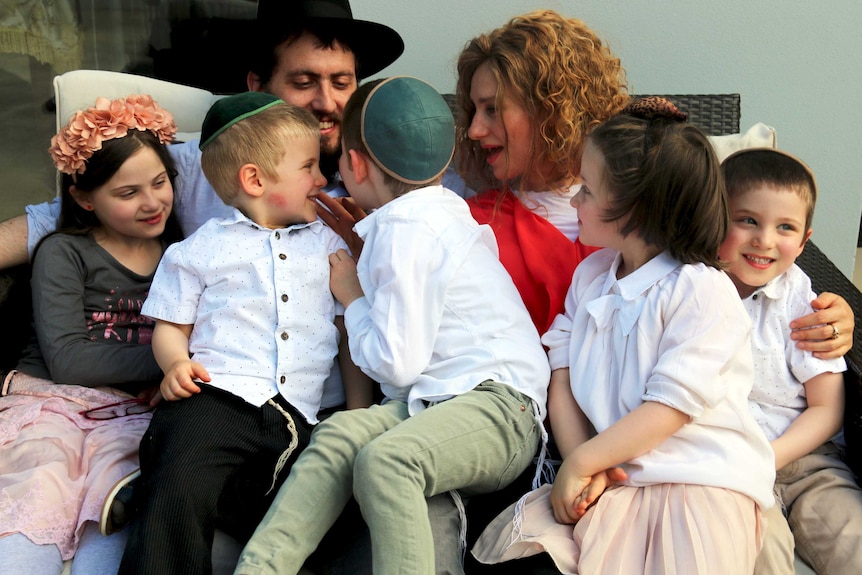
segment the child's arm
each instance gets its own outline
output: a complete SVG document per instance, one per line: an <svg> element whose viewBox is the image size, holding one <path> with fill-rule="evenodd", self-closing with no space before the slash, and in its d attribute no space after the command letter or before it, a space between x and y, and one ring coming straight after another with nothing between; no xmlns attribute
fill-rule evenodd
<svg viewBox="0 0 862 575"><path fill-rule="evenodd" d="M827 441L841 429L843 423L844 401L843 377L841 373L826 372L812 378L804 383L808 406L791 424L780 437L771 442L775 454L776 469L780 469L786 465L809 453Z"/></svg>
<svg viewBox="0 0 862 575"><path fill-rule="evenodd" d="M815 312L793 320L790 325L792 329L791 338L797 342L797 347L804 350L813 352L814 356L820 359L831 359L841 357L849 351L853 344L852 336L855 324L854 313L847 301L839 295L827 292L823 292L810 303ZM834 324L840 335L835 339L831 339Z"/></svg>
<svg viewBox="0 0 862 575"><path fill-rule="evenodd" d="M633 410L602 432L573 449L565 458L554 482L551 497L555 518L562 523L574 523L583 513L586 507L588 494L581 496L589 487L595 476L606 474L608 479L617 479L610 474L615 467L650 451L672 436L690 420L688 415L666 405L648 400Z"/></svg>
<svg viewBox="0 0 862 575"><path fill-rule="evenodd" d="M87 281L87 263L75 240L60 234L48 238L39 249L34 260L31 283L33 316L40 349L51 378L55 383L95 387L108 385L122 388L124 383L154 381L161 377L161 371L153 356L150 346L139 343L124 343L109 340L101 334L95 337L87 317L95 312L86 308L84 292ZM108 289L115 286L104 285L105 299L109 296Z"/></svg>
<svg viewBox="0 0 862 575"><path fill-rule="evenodd" d="M179 324L158 320L155 327L152 340L152 349L158 363L165 374L160 387L161 396L166 400L173 401L193 395L200 392L200 388L194 382L195 378L208 383L210 377L205 368L200 364L191 360L189 356L189 338L193 326L189 324Z"/></svg>
<svg viewBox="0 0 862 575"><path fill-rule="evenodd" d="M369 407L373 401L373 390L374 382L355 365L350 356L348 339L343 316L336 316L335 323L340 333L338 360L345 392L346 406L350 409Z"/></svg>
<svg viewBox="0 0 862 575"><path fill-rule="evenodd" d="M549 390L548 409L555 441L564 460L579 446L586 442L593 433L592 427L575 400L569 384L569 368L552 370ZM575 523L600 496L606 488L616 482L625 480L627 476L621 468L614 467L609 469L601 470L591 476L585 487L573 496L563 483L552 491L551 500L557 522L569 524Z"/></svg>

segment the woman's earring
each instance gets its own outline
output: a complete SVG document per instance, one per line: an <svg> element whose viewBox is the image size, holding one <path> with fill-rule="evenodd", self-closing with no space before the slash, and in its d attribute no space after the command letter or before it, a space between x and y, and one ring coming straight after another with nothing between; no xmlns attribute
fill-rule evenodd
<svg viewBox="0 0 862 575"><path fill-rule="evenodd" d="M92 211L93 209L93 207L91 203L88 203L84 206L87 211Z"/></svg>

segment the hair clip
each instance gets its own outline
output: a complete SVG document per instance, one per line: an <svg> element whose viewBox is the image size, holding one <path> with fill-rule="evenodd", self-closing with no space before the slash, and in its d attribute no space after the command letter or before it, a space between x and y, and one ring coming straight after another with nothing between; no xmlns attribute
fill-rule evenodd
<svg viewBox="0 0 862 575"><path fill-rule="evenodd" d="M659 96L648 96L637 100L629 104L623 109L621 113L647 120L658 118L664 118L679 122L685 122L687 118L687 114L679 110L676 105L666 98Z"/></svg>

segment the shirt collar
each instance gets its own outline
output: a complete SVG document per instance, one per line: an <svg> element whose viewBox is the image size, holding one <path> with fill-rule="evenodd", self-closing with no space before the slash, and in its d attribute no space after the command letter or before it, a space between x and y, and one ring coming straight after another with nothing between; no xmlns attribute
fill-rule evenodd
<svg viewBox="0 0 862 575"><path fill-rule="evenodd" d="M770 299L774 300L778 300L785 297L788 289L788 283L786 280L787 273L783 273L769 281L767 284L756 289L749 297L757 294L761 294Z"/></svg>
<svg viewBox="0 0 862 575"><path fill-rule="evenodd" d="M239 224L244 224L262 231L265 231L269 233L282 230L286 230L289 232L297 231L304 228L309 228L316 233L320 233L324 223L319 219L312 222L305 222L288 226L279 230L274 230L260 225L249 218L238 209L234 207L231 215L220 220L219 224L223 226L229 226Z"/></svg>
<svg viewBox="0 0 862 575"><path fill-rule="evenodd" d="M422 201L424 197L445 195L447 191L442 185L434 185L421 188L415 189L392 200L380 207L373 210L364 218L354 225L354 230L360 238L365 239L371 228L375 219L392 210L396 206L415 201ZM454 195L450 190L448 193Z"/></svg>
<svg viewBox="0 0 862 575"><path fill-rule="evenodd" d="M617 254L606 279L604 288L602 293L610 293L615 283L617 285L614 290L626 300L633 300L642 294L658 281L665 277L682 264L667 252L662 252L633 272L620 280L616 280L616 273L621 262L621 254Z"/></svg>

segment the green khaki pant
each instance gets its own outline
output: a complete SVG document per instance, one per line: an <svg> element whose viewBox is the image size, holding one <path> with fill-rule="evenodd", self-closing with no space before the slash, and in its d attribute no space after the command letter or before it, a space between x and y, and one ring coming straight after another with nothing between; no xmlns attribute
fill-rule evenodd
<svg viewBox="0 0 862 575"><path fill-rule="evenodd" d="M405 402L392 402L366 409L338 412L317 426L310 443L295 464L270 509L245 548L236 570L236 574L296 573L354 494L371 532L374 573L378 575L434 574L434 546L425 498L456 489L467 495L497 491L518 477L534 457L541 437L531 400L506 385L488 381L462 395L430 407L410 418Z"/></svg>

